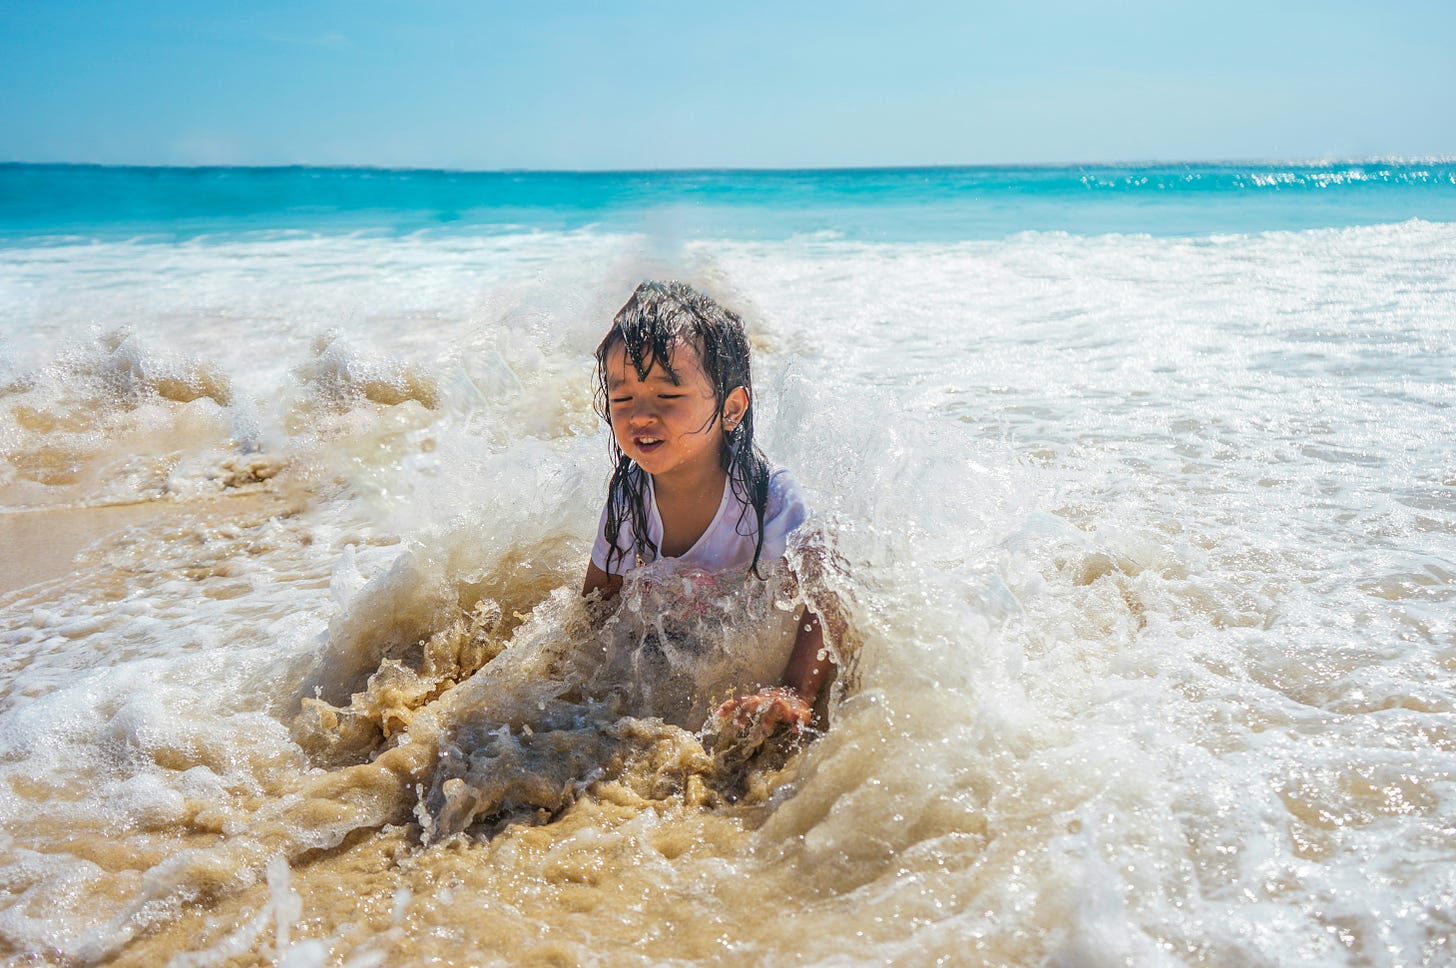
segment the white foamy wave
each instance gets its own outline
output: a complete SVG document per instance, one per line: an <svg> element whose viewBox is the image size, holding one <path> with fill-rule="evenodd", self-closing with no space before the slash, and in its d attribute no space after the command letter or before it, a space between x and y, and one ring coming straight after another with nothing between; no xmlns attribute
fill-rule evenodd
<svg viewBox="0 0 1456 968"><path fill-rule="evenodd" d="M635 240L589 235L483 239L347 239L19 250L3 270L34 285L33 320L80 343L71 357L12 336L6 458L76 439L99 449L75 481L26 484L90 495L96 479L126 477L109 441L154 436L173 464L163 479L250 492L246 500L175 502L174 516L119 532L81 554L75 574L0 598L6 906L0 924L8 949L82 960L188 952L369 961L585 959L602 942L651 960L798 957L808 933L821 963L1440 963L1452 936L1449 830L1456 819L1456 685L1450 614L1456 579L1452 422L1456 243L1452 226L1415 222L1358 229L1185 239L1028 233L997 243L874 245L823 238L691 246L643 256ZM794 555L806 587L684 616L648 586L627 590L638 617L598 626L576 595L609 468L590 398L590 354L616 304L663 261L744 309L755 331L755 397L765 448L803 481L819 513ZM677 677L690 639L732 670L756 631L727 613L789 611L842 609L828 732L747 773L693 726L722 684ZM207 372L228 392L176 400L159 381ZM112 345L75 327L125 318L132 335ZM234 460L235 487L190 470ZM25 427L17 405L56 415L53 427Z"/></svg>

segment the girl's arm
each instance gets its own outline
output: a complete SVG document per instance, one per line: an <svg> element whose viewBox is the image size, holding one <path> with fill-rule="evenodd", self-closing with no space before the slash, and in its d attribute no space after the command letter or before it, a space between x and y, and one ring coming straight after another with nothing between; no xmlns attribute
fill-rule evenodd
<svg viewBox="0 0 1456 968"><path fill-rule="evenodd" d="M813 706L820 687L831 664L829 657L824 653L822 625L818 616L806 608L800 611L794 647L783 676L783 685L796 691L810 710Z"/></svg>
<svg viewBox="0 0 1456 968"><path fill-rule="evenodd" d="M612 599L617 595L621 588L623 581L621 576L607 573L590 561L589 562L582 592L582 596L589 596L594 592L600 590L602 600Z"/></svg>
<svg viewBox="0 0 1456 968"><path fill-rule="evenodd" d="M831 659L824 653L822 626L817 615L806 608L800 612L794 646L780 685L753 694L732 699L720 706L717 715L718 719L733 722L738 729L748 728L755 716L759 716L759 727L770 733L780 725L788 726L797 734L809 725L819 689L831 665Z"/></svg>

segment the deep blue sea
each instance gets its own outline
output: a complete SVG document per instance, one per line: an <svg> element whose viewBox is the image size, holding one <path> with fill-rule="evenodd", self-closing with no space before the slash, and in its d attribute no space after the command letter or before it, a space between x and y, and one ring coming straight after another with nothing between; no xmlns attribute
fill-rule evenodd
<svg viewBox="0 0 1456 968"><path fill-rule="evenodd" d="M882 169L595 172L481 172L347 168L163 168L0 164L0 240L10 242L49 235L116 240L145 236L165 240L264 231L467 234L591 229L696 238L777 239L816 233L863 241L945 241L998 239L1021 231L1190 235L1369 225L1409 220L1456 221L1456 160L955 167Z"/></svg>

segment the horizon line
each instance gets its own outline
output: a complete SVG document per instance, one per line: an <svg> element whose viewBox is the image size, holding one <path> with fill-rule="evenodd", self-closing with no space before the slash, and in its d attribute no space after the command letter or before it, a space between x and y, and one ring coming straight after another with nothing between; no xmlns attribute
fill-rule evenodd
<svg viewBox="0 0 1456 968"><path fill-rule="evenodd" d="M0 161L0 168L84 168L126 170L201 171L243 170L256 171L291 171L302 170L437 174L502 175L543 174L572 175L613 175L733 173L752 174L892 172L967 170L987 170L1209 166L1216 167L1262 165L1296 167L1378 164L1410 165L1456 163L1456 155L1372 155L1351 157L1251 158L1038 162L951 163L871 165L773 166L707 166L620 168L461 168L359 164L280 163L276 164L150 164L61 161Z"/></svg>

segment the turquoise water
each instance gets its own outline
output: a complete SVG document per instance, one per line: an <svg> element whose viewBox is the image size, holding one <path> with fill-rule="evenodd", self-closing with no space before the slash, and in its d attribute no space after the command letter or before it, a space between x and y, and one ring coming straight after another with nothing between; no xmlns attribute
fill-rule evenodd
<svg viewBox="0 0 1456 968"><path fill-rule="evenodd" d="M1414 219L1456 222L1456 160L1400 161L762 171L572 172L467 172L349 168L149 168L0 164L0 241L32 243L37 237L64 236L116 240L141 236L167 240L278 230L310 233L457 234L594 229L698 238L780 239L815 233L866 241L943 241L997 239L1023 231L1063 231L1074 234L1143 233L1159 236L1239 233L1392 223Z"/></svg>

